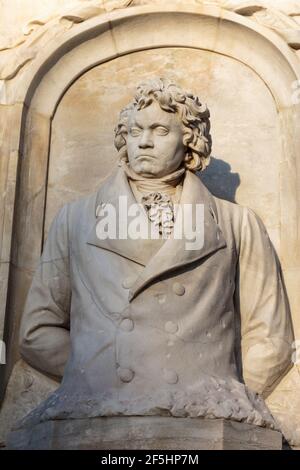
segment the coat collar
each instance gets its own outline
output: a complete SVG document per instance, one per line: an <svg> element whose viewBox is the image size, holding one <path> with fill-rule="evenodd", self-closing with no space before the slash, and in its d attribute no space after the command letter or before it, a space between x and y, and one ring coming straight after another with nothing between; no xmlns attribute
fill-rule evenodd
<svg viewBox="0 0 300 470"><path fill-rule="evenodd" d="M96 221L91 231L88 236L87 243L116 253L143 266L147 265L149 261L159 249L163 243L163 240L140 239L134 240L130 238L125 239L111 238L101 239L97 237L96 228L99 221L97 217L98 211L102 206L104 209L107 204L111 204L115 209L116 213L117 231L118 233L118 222L120 213L119 200L120 196L126 196L127 206L129 207L137 202L132 192L125 173L120 167L108 177L98 191L96 196L95 213ZM141 211L141 214L147 222L147 217L145 213Z"/></svg>
<svg viewBox="0 0 300 470"><path fill-rule="evenodd" d="M186 243L190 243L184 236L180 239L171 238L166 240L160 240L140 239L136 240L128 239L99 239L96 234L97 220L88 236L87 243L109 250L138 263L144 267L134 284L129 292L129 302L138 295L146 285L155 280L157 277L198 260L226 246L225 240L217 221L217 211L213 197L196 175L187 170L185 177L180 201L180 205L189 204L193 207L197 204L203 204L204 210L204 221L205 225L203 246L195 250L186 250ZM119 196L127 196L128 207L136 202L124 171L120 168L106 180L97 193L95 212L101 204L109 203L115 206L118 221ZM180 220L179 216L175 223L175 229Z"/></svg>

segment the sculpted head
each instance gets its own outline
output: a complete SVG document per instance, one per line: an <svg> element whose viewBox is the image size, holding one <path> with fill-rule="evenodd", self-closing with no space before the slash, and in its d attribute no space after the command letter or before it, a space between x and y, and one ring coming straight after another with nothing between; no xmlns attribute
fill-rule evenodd
<svg viewBox="0 0 300 470"><path fill-rule="evenodd" d="M133 101L121 111L118 123L115 130L115 145L119 153L121 161L128 162L135 172L145 177L159 178L171 173L183 165L188 169L195 172L206 168L209 163L211 148L210 123L209 118L210 114L206 105L201 103L199 98L190 93L184 91L167 79L152 79L139 85Z"/></svg>

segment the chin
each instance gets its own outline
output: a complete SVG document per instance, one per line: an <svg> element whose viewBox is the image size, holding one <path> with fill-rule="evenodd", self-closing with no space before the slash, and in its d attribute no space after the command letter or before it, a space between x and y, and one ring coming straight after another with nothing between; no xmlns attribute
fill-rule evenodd
<svg viewBox="0 0 300 470"><path fill-rule="evenodd" d="M143 177L148 178L156 178L160 176L158 176L154 173L150 172L148 172L145 170L143 171L136 172L138 171L135 172Z"/></svg>
<svg viewBox="0 0 300 470"><path fill-rule="evenodd" d="M160 170L154 168L147 165L135 165L137 166L132 166L133 170L138 174L144 177L154 177L152 178L159 177L159 176L162 170L158 171Z"/></svg>

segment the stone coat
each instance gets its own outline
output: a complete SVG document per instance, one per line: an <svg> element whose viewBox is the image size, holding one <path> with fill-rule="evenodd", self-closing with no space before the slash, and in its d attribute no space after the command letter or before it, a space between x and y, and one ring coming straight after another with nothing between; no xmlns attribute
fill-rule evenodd
<svg viewBox="0 0 300 470"><path fill-rule="evenodd" d="M213 197L195 174L186 171L180 203L204 204L204 246L197 250L185 250L185 239L154 240L100 240L96 233L98 207L108 203L117 204L119 195L127 195L129 204L135 201L123 169L118 169L103 183L98 192L62 207L52 225L28 297L21 325L21 354L31 365L52 375L61 376L64 370L62 385L30 416L40 419L126 414L167 414L175 416L215 416L247 421L262 425L271 420L263 400L253 392L268 395L280 376L289 368L293 336L288 305L277 258L262 222L251 210Z"/></svg>

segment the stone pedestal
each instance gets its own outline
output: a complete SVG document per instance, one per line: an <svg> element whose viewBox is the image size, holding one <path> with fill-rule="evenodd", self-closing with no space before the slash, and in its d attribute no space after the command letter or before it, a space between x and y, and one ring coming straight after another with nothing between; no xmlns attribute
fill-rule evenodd
<svg viewBox="0 0 300 470"><path fill-rule="evenodd" d="M47 421L30 428L17 430L9 434L8 447L12 449L76 449L103 450L128 449L191 450L267 450L271 449L279 451L282 447L282 436L280 432L243 423L220 419L184 418L148 416L144 417L104 417L87 419Z"/></svg>

